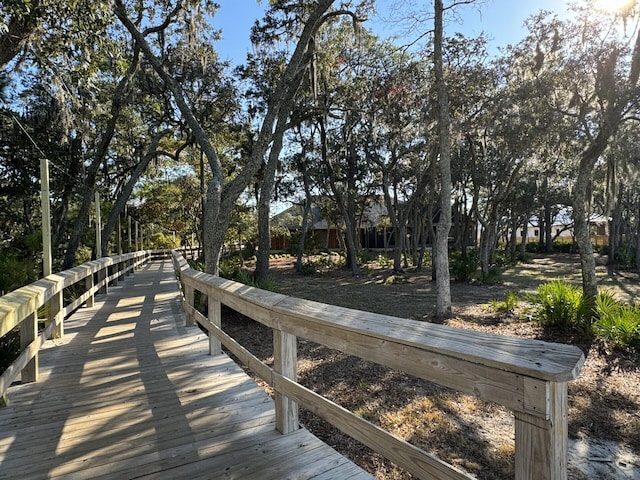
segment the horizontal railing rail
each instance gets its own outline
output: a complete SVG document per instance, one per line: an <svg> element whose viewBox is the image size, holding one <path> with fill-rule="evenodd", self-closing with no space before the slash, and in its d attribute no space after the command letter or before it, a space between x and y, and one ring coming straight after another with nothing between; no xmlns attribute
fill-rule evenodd
<svg viewBox="0 0 640 480"><path fill-rule="evenodd" d="M92 307L95 293L107 293L109 285L113 285L146 262L151 258L151 251L139 251L116 256L101 258L58 273L50 275L28 285L10 292L0 298L0 338L19 327L21 352L17 358L0 376L0 396L6 399L5 395L10 385L20 376L23 383L38 381L38 352L46 340L52 337L62 337L64 333L64 319L83 304ZM38 332L38 311L46 305L45 329ZM65 289L81 290L81 293L74 292L74 298L65 305L64 294Z"/></svg>
<svg viewBox="0 0 640 480"><path fill-rule="evenodd" d="M504 406L513 411L515 419L515 479L520 480L567 479L567 383L576 378L585 360L582 352L575 346L484 333L349 309L291 297L262 290L191 269L180 252L173 252L173 262L183 290L183 304L188 326L197 322L209 332L210 355L220 354L222 345L275 390L276 428L284 434L298 429L298 403L421 479L467 479L472 477L438 458L400 439L296 382L297 336L410 374ZM266 365L221 329L221 304L227 306L273 329L274 355L273 369ZM201 314L194 306L195 290L207 296L208 318Z"/></svg>

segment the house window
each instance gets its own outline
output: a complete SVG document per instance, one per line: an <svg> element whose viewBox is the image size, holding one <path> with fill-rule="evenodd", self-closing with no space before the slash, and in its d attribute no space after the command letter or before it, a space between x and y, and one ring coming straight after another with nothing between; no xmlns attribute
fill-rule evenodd
<svg viewBox="0 0 640 480"><path fill-rule="evenodd" d="M534 236L537 237L539 236L539 230L535 229L534 232Z"/></svg>

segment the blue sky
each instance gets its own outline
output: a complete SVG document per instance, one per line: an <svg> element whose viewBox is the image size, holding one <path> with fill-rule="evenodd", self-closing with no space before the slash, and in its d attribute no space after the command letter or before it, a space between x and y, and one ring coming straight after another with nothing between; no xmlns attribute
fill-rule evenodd
<svg viewBox="0 0 640 480"><path fill-rule="evenodd" d="M565 11L568 0L485 0L481 6L461 6L459 12L462 23L448 22L447 33L461 32L468 36L476 36L483 31L492 39L490 46L494 48L512 43L517 43L524 35L523 23L526 18L542 9L561 13ZM216 45L222 59L231 59L234 64L242 63L251 46L249 40L250 29L256 19L261 18L269 0L263 0L260 5L256 0L218 0L221 8L213 21L215 26L222 29L223 40ZM377 6L381 18L373 20L367 25L382 37L386 37L392 33L393 25L385 24L382 19L389 16L388 11L395 0L377 0ZM423 0L424 5L430 0Z"/></svg>

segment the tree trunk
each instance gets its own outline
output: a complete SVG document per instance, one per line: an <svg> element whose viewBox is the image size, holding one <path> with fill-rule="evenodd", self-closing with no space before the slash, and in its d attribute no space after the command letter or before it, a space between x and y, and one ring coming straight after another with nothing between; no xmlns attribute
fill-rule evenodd
<svg viewBox="0 0 640 480"><path fill-rule="evenodd" d="M587 299L595 300L598 291L597 287L596 268L592 245L590 235L587 206L589 187L592 170L601 152L590 146L582 155L576 180L573 191L574 193L573 203L575 235L578 246L581 265L583 296Z"/></svg>
<svg viewBox="0 0 640 480"><path fill-rule="evenodd" d="M517 234L518 218L514 215L512 215L511 224L510 247L510 262L515 263L517 259Z"/></svg>
<svg viewBox="0 0 640 480"><path fill-rule="evenodd" d="M270 249L271 234L270 233L270 205L275 183L275 176L279 159L283 144L283 137L286 130L286 121L289 115L288 110L283 108L279 112L276 130L273 136L273 140L267 163L265 167L258 203L258 248L255 272L255 280L259 284L267 279L269 271Z"/></svg>
<svg viewBox="0 0 640 480"><path fill-rule="evenodd" d="M451 316L451 299L448 254L448 238L451 227L451 193L452 189L450 143L450 124L449 101L446 82L444 78L443 63L443 0L434 0L434 69L438 103L439 170L441 180L440 201L440 218L436 229L435 256L437 274L436 281L436 318L441 321Z"/></svg>
<svg viewBox="0 0 640 480"><path fill-rule="evenodd" d="M304 254L309 218L312 206L312 195L309 183L309 174L304 157L305 151L303 147L303 159L301 165L303 183L303 187L305 192L305 201L302 220L301 230L299 238L298 249L296 261L296 272L301 273L302 271L302 258Z"/></svg>
<svg viewBox="0 0 640 480"><path fill-rule="evenodd" d="M546 176L544 180L545 190L544 212L545 224L545 238L546 242L545 247L545 252L549 253L553 252L553 239L551 211L551 206L549 197L548 192L548 180Z"/></svg>
<svg viewBox="0 0 640 480"><path fill-rule="evenodd" d="M640 207L639 207L637 212L636 223L637 221L636 228L636 253L635 257L636 269L637 273L640 274Z"/></svg>
<svg viewBox="0 0 640 480"><path fill-rule="evenodd" d="M212 170L212 178L208 186L203 224L205 229L204 239L205 271L216 276L219 270L219 261L225 236L236 201L245 189L259 169L271 141L274 124L283 105L290 100L301 85L295 81L309 60L308 50L310 43L326 18L325 14L334 0L319 0L307 18L291 58L273 90L268 102L266 113L248 162L235 178L224 185L224 174L219 158L207 135L186 101L180 84L166 72L160 58L156 56L144 36L129 19L122 0L114 0L114 12L140 46L150 64L166 84L192 133L194 138L205 154Z"/></svg>
<svg viewBox="0 0 640 480"><path fill-rule="evenodd" d="M108 241L116 226L119 219L120 214L124 211L126 203L129 199L132 192L141 175L143 174L151 160L155 157L158 144L162 138L170 132L166 130L156 134L152 139L146 153L135 168L121 193L117 197L109 213L108 219L104 224L101 238L103 243L100 247L102 256L107 256Z"/></svg>
<svg viewBox="0 0 640 480"><path fill-rule="evenodd" d="M622 204L624 192L624 186L622 182L617 193L613 211L611 217L609 232L608 249L608 271L609 275L615 275L616 269L616 251L620 242L622 217Z"/></svg>
<svg viewBox="0 0 640 480"><path fill-rule="evenodd" d="M96 186L96 181L99 168L105 158L114 135L117 122L121 111L130 92L130 84L137 70L139 57L139 48L135 45L132 61L123 77L119 82L113 96L110 113L110 117L105 130L101 137L99 148L87 170L84 186L83 197L75 224L68 243L62 269L70 269L75 262L77 250L81 239L85 232L89 218L89 213L94 197ZM100 247L96 245L96 251Z"/></svg>
<svg viewBox="0 0 640 480"><path fill-rule="evenodd" d="M523 233L521 237L521 257L523 261L526 259L526 247L528 239L528 230L529 216L529 212L525 212L524 218L523 229Z"/></svg>

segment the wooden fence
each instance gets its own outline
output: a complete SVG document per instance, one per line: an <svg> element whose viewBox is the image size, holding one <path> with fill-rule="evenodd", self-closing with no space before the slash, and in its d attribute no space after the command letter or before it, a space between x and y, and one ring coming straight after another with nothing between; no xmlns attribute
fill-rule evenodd
<svg viewBox="0 0 640 480"><path fill-rule="evenodd" d="M276 428L284 434L298 429L298 404L303 406L421 479L468 479L472 477L432 455L398 438L296 382L297 336L360 357L504 406L513 411L515 419L515 479L520 480L562 480L567 478L567 383L576 378L584 362L583 353L574 346L482 333L354 310L290 297L265 291L191 269L182 255L174 251L172 260L183 289L187 326L197 322L209 332L210 355L220 354L222 344L256 374L272 386L275 392ZM221 330L221 304L227 306L273 329L274 357L273 368L269 367ZM208 319L194 307L194 291L207 295Z"/></svg>
<svg viewBox="0 0 640 480"><path fill-rule="evenodd" d="M4 397L8 388L20 374L22 383L38 381L38 352L46 340L52 337L62 337L64 333L64 319L83 304L92 307L95 293L107 293L109 285L114 285L126 275L149 260L151 256L151 251L140 251L117 256L107 257L88 262L68 270L50 275L35 282L8 293L0 298L0 338L19 326L21 351L20 356L0 375L0 397ZM45 327L40 333L38 327L38 313L40 309L44 315ZM65 303L65 289L71 298Z"/></svg>

